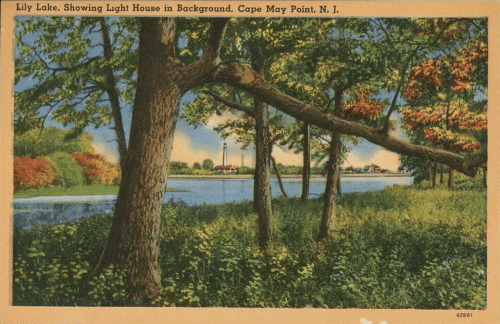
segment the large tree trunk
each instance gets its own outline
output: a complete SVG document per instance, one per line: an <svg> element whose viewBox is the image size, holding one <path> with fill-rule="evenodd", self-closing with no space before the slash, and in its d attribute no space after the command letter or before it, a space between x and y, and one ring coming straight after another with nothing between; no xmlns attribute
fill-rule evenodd
<svg viewBox="0 0 500 324"><path fill-rule="evenodd" d="M303 161L302 184L302 189L301 200L304 201L308 199L309 191L310 169L310 127L308 123L304 122L303 125Z"/></svg>
<svg viewBox="0 0 500 324"><path fill-rule="evenodd" d="M139 300L155 298L159 293L161 286L158 263L159 247L159 220L164 190L166 183L166 168L168 164L173 142L173 137L179 104L182 93L177 84L179 71L166 61L167 57L161 47L162 41L158 35L162 35L162 28L173 28L165 22L162 24L153 19L143 19L141 23L138 79L136 95L132 119L129 150L118 196L112 225L105 248L96 271L108 268L120 269L127 273L129 295L133 298Z"/></svg>
<svg viewBox="0 0 500 324"><path fill-rule="evenodd" d="M259 245L262 252L265 253L272 247L273 236L271 199L270 188L270 167L269 158L270 154L269 137L269 122L267 110L267 104L258 98L254 98L254 106L256 121L256 156L257 154L256 167L257 185L255 188L256 191L254 195L256 211L258 215L259 229ZM264 73L264 67L265 61L262 55L256 51L254 51L251 58L252 62L252 68L262 76Z"/></svg>
<svg viewBox="0 0 500 324"><path fill-rule="evenodd" d="M106 89L110 102L112 115L114 122L114 127L117 138L119 157L119 162L122 173L125 167L125 160L127 152L126 139L123 124L120 103L112 68L109 64L104 67L106 80ZM101 32L103 41L104 56L106 61L109 63L113 56L112 46L110 41L108 28L104 17L100 19Z"/></svg>
<svg viewBox="0 0 500 324"><path fill-rule="evenodd" d="M159 252L159 224L163 195L166 182L166 170L172 149L175 126L181 95L191 88L206 82L215 69L224 32L226 20L213 20L209 32L209 38L200 60L193 65L185 66L178 61L175 54L176 42L176 18L141 18L141 26L139 38L139 54L137 87L132 119L129 147L127 152L121 185L118 195L112 224L105 248L95 271L96 274L107 268L119 269L127 273L128 293L131 298L141 301L157 297L161 288L158 260Z"/></svg>

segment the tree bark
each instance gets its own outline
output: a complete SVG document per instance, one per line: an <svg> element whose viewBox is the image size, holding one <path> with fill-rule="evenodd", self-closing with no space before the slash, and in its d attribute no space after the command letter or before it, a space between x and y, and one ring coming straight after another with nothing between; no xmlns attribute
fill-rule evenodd
<svg viewBox="0 0 500 324"><path fill-rule="evenodd" d="M308 199L309 193L310 167L310 127L308 123L304 122L303 125L303 161L302 184L302 189L301 200L304 201Z"/></svg>
<svg viewBox="0 0 500 324"><path fill-rule="evenodd" d="M453 189L453 170L451 167L449 170L448 185L448 189L451 190Z"/></svg>
<svg viewBox="0 0 500 324"><path fill-rule="evenodd" d="M284 188L280 174L280 173L277 166L275 158L271 155L270 158L272 162L273 167L275 171L279 186L283 196L286 198L288 197L288 196Z"/></svg>
<svg viewBox="0 0 500 324"><path fill-rule="evenodd" d="M335 199L337 191L337 184L339 176L338 157L341 153L341 133L333 132L331 138L329 154L329 158L327 166L327 177L324 198L324 202L320 227L318 237L318 241L324 240L329 238L333 226L335 209Z"/></svg>
<svg viewBox="0 0 500 324"><path fill-rule="evenodd" d="M428 161L428 166L427 181L431 181L432 177L432 161Z"/></svg>
<svg viewBox="0 0 500 324"><path fill-rule="evenodd" d="M267 253L272 246L273 239L272 216L270 185L270 167L269 158L270 154L269 137L269 121L267 111L267 104L258 97L254 97L254 108L256 120L256 153L257 157L256 164L256 176L257 184L254 189L256 190L254 197L256 211L258 215L259 229L259 245L260 249L263 253ZM252 67L260 76L264 74L265 59L259 52L255 51L251 55Z"/></svg>
<svg viewBox="0 0 500 324"><path fill-rule="evenodd" d="M329 238L333 225L335 214L335 200L338 188L339 180L339 165L342 149L341 134L337 132L332 132L331 137L329 153L329 158L327 166L327 175L322 216L318 237L318 241L324 240ZM343 92L338 86L335 90L334 103L336 117L340 114L343 97Z"/></svg>
<svg viewBox="0 0 500 324"><path fill-rule="evenodd" d="M209 32L209 38L199 62L185 67L176 57L176 18L140 18L138 77L136 95L133 112L129 147L126 157L122 180L117 199L113 220L106 244L94 274L108 268L123 270L127 275L128 288L127 292L132 299L140 301L156 298L161 288L160 271L158 262L159 250L159 223L166 178L166 168L170 158L180 98L187 90L204 82L214 70L218 62L219 48L224 34L226 19L213 20Z"/></svg>
<svg viewBox="0 0 500 324"><path fill-rule="evenodd" d="M444 169L443 164L440 164L440 184L443 184L444 182Z"/></svg>
<svg viewBox="0 0 500 324"><path fill-rule="evenodd" d="M432 187L435 188L437 183L437 162L434 162L433 173L432 183Z"/></svg>
<svg viewBox="0 0 500 324"><path fill-rule="evenodd" d="M445 164L468 176L474 176L479 168L484 162L473 156L468 156L464 158L457 154L439 149L408 143L360 123L344 120L318 109L280 92L246 66L239 63L227 63L218 66L211 80L212 83L225 83L247 91L256 97L283 112L297 119L317 126L327 130L338 132L342 134L362 137L371 142L396 153L423 158Z"/></svg>
<svg viewBox="0 0 500 324"><path fill-rule="evenodd" d="M110 102L112 115L114 122L114 127L117 138L119 157L119 162L122 173L125 167L125 160L127 152L127 147L121 111L121 107L112 68L110 65L105 66L106 89ZM110 62L113 56L112 46L110 41L108 28L104 17L100 19L101 32L103 41L104 57L109 65Z"/></svg>

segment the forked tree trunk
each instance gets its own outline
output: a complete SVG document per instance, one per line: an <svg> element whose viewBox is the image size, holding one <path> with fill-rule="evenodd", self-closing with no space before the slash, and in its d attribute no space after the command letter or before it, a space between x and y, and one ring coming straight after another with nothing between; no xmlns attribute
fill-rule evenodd
<svg viewBox="0 0 500 324"><path fill-rule="evenodd" d="M169 161L173 143L173 137L181 95L191 88L205 82L207 77L215 68L218 58L220 44L224 33L226 20L213 20L206 48L198 63L185 67L175 57L176 37L176 20L172 18L141 18L141 27L139 37L139 54L137 88L133 112L129 145L112 223L106 244L94 274L108 268L117 269L126 272L128 285L127 291L130 297L139 301L156 298L161 288L160 274L158 261L159 251L159 242L160 214L166 179L166 167Z"/></svg>
<svg viewBox="0 0 500 324"><path fill-rule="evenodd" d="M275 171L279 186L283 196L286 198L288 197L288 196L284 188L279 170L278 169L277 164L275 159L271 154L270 158L272 162L273 167Z"/></svg>
<svg viewBox="0 0 500 324"><path fill-rule="evenodd" d="M129 149L118 196L112 224L106 245L97 268L96 273L106 268L115 268L127 272L128 292L131 297L138 300L155 298L159 293L161 286L158 261L159 251L159 220L164 190L166 183L166 168L168 164L173 142L173 137L181 93L176 83L178 76L174 68L165 61L166 57L161 48L161 38L155 36L163 34L157 29L164 27L152 20L145 20L141 23L138 79L136 95L132 118Z"/></svg>
<svg viewBox="0 0 500 324"><path fill-rule="evenodd" d="M272 246L273 240L272 213L270 187L270 167L269 158L270 154L269 137L269 121L267 111L267 104L259 99L258 97L254 97L254 106L256 122L256 177L257 185L253 188L256 190L254 194L254 206L258 215L259 231L259 245L260 249L263 253L267 253ZM253 51L251 59L253 69L263 76L265 60L260 53Z"/></svg>
<svg viewBox="0 0 500 324"><path fill-rule="evenodd" d="M304 122L303 125L303 162L302 183L302 187L301 200L304 201L308 199L309 191L310 169L310 127L308 123Z"/></svg>

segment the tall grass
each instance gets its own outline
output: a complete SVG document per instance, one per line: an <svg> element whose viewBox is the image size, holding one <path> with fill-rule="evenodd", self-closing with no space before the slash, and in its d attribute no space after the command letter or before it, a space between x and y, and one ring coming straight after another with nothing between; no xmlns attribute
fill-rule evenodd
<svg viewBox="0 0 500 324"><path fill-rule="evenodd" d="M161 217L160 243L161 247L162 295L152 302L151 306L258 307L400 308L449 309L481 309L486 307L486 207L484 190L464 190L428 189L424 187L401 186L373 192L344 194L339 198L333 232L329 241L319 244L315 241L321 215L322 201L317 198L303 203L297 198L278 198L273 200L275 247L267 256L259 252L257 238L257 217L252 210L251 202L189 207L182 203L170 202L164 206ZM129 305L126 295L126 274L108 271L93 279L90 275L104 246L111 219L111 215L102 215L56 226L40 226L28 231L16 228L14 234L14 305Z"/></svg>

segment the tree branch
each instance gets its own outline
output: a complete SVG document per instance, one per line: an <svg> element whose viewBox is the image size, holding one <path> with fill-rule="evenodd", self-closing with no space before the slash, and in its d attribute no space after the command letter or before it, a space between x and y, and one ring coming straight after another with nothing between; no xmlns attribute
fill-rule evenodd
<svg viewBox="0 0 500 324"><path fill-rule="evenodd" d="M204 90L202 93L209 95L215 99L217 101L229 107L230 108L236 109L244 112L249 115L255 119L255 112L254 112L253 108L246 106L242 104L227 100L209 91Z"/></svg>
<svg viewBox="0 0 500 324"><path fill-rule="evenodd" d="M323 112L307 104L280 92L265 80L257 75L257 73L245 65L232 63L220 65L216 70L211 81L215 83L224 83L249 92L256 98L266 102L274 107L295 118L334 132L362 137L371 142L386 148L391 151L401 154L420 157L447 165L458 171L473 177L477 171L478 158L471 156L464 158L457 154L442 150L408 143L394 137L382 134L377 130L362 124L341 119L331 114Z"/></svg>

